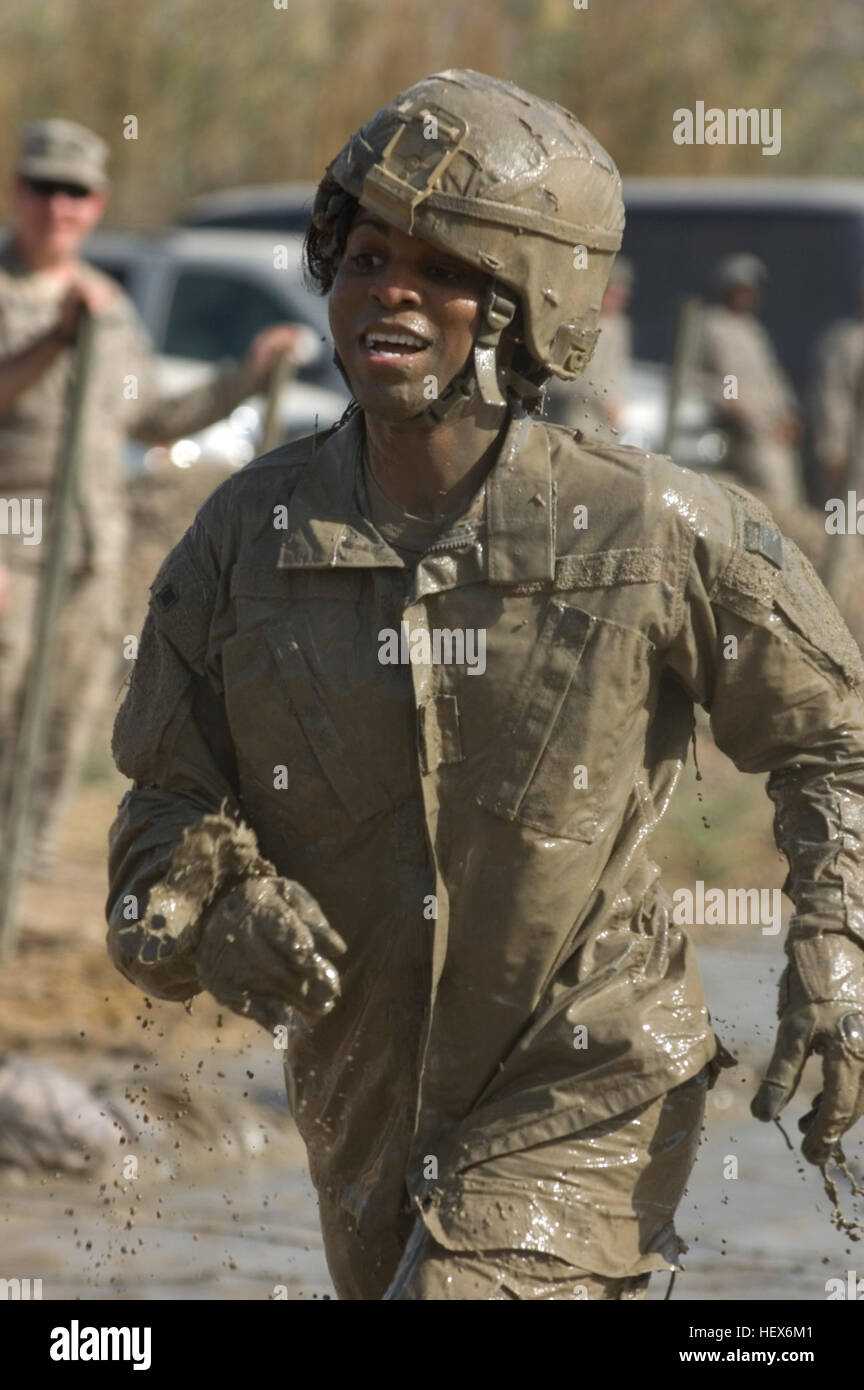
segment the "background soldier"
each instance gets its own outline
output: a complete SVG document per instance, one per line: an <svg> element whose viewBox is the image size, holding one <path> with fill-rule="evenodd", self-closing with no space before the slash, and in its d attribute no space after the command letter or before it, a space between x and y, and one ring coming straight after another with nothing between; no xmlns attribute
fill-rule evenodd
<svg viewBox="0 0 864 1390"><path fill-rule="evenodd" d="M179 1002L205 989L234 1011L284 1035L287 1092L318 1193L328 1264L342 1299L629 1299L643 1295L651 1272L678 1264L674 1215L696 1154L707 1084L729 1062L711 1026L692 952L645 848L687 760L695 703L708 707L717 744L742 770L766 772L794 904L775 1053L754 1105L761 1119L773 1118L793 1095L810 1052L822 1052L826 1086L803 1140L808 1160L825 1163L864 1105L864 901L858 828L864 803L864 667L855 645L804 559L755 498L654 456L579 440L535 416L548 374L575 380L591 354L604 287L624 222L618 170L589 132L561 107L477 72L453 69L414 85L377 113L333 160L318 190L307 245L309 268L329 298L334 344L357 407L322 439L297 441L238 472L209 499L158 575L129 692L114 727L118 767L133 780L111 832L108 944L117 966L146 992ZM483 644L483 667L423 650L434 632ZM588 245L589 267L573 273L573 246Z"/></svg>
<svg viewBox="0 0 864 1390"><path fill-rule="evenodd" d="M711 280L717 302L703 309L696 351L696 368L707 375L705 385L729 440L729 450L723 464L748 487L755 487L772 502L788 506L804 501L800 465L795 445L801 433L794 393L781 367L766 331L755 315L761 288L767 277L766 266L754 255L742 254L727 257L716 266Z"/></svg>
<svg viewBox="0 0 864 1390"><path fill-rule="evenodd" d="M814 453L819 469L819 483L823 499L840 493L847 486L852 489L861 486L864 445L862 430L864 423L864 287L862 287L861 310L858 317L846 319L831 325L819 339L815 351L812 385L808 400L808 410Z"/></svg>
<svg viewBox="0 0 864 1390"><path fill-rule="evenodd" d="M154 444L192 433L219 419L265 383L279 351L292 349L297 331L287 324L267 329L254 340L242 365L224 371L216 380L172 400L161 399L156 388L154 356L132 302L115 283L80 259L80 247L102 217L107 202L107 145L98 136L71 121L52 119L31 124L24 132L11 197L11 233L0 249L0 498L41 502L43 538L49 525L51 487L59 453L78 316L83 306L98 320L81 444L76 508L69 543L69 584L58 632L53 703L48 724L46 757L35 794L30 871L40 873L50 867L64 810L73 793L94 725L120 660L121 579L127 539L127 508L122 454L125 435ZM5 614L0 608L0 813L13 776L15 740L45 546L24 544L22 535L0 534L0 569L4 570Z"/></svg>

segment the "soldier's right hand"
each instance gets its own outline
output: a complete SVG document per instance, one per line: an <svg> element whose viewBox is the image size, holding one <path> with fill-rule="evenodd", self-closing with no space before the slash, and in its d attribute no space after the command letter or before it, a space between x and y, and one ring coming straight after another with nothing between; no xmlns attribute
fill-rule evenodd
<svg viewBox="0 0 864 1390"><path fill-rule="evenodd" d="M271 1030L279 1024L287 1024L291 1008L317 1018L330 1012L340 996L339 975L330 958L346 951L345 943L328 923L315 899L299 883L279 877L246 879L217 901L205 916L200 944L195 958L199 982L223 1005Z"/></svg>
<svg viewBox="0 0 864 1390"><path fill-rule="evenodd" d="M65 340L69 342L74 340L81 312L85 309L94 317L101 315L115 301L116 293L109 286L84 278L78 278L71 281L61 301L57 327Z"/></svg>

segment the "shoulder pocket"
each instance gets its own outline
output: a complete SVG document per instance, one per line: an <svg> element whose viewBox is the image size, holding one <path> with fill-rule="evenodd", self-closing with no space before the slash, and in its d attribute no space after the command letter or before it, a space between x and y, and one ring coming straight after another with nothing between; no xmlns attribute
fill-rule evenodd
<svg viewBox="0 0 864 1390"><path fill-rule="evenodd" d="M859 648L811 564L796 545L784 537L784 565L783 576L775 601L778 608L802 636L825 655L841 672L849 685L856 686L864 682L864 665Z"/></svg>
<svg viewBox="0 0 864 1390"><path fill-rule="evenodd" d="M734 553L712 588L710 599L753 622L765 624L771 612L779 611L790 626L840 673L849 685L856 686L864 681L864 665L859 648L811 563L792 540L780 533L769 510L741 489L727 484L736 518L736 541Z"/></svg>

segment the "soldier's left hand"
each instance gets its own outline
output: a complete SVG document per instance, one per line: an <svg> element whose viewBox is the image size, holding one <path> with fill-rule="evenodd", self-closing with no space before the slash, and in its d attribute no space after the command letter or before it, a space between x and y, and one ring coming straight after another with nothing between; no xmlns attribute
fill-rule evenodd
<svg viewBox="0 0 864 1390"><path fill-rule="evenodd" d="M813 1052L822 1056L823 1089L800 1125L804 1133L801 1152L810 1163L821 1165L834 1158L842 1137L864 1113L864 948L841 932L826 932L808 939L798 939L789 946L790 960L781 978L778 1011L780 1022L775 1049L769 1067L750 1108L755 1117L765 1122L777 1118L796 1091L807 1059Z"/></svg>
<svg viewBox="0 0 864 1390"><path fill-rule="evenodd" d="M315 352L318 344L311 331L305 325L284 323L270 326L257 334L250 345L243 365L262 386L268 378L281 354L286 354L294 367L299 366L310 360L310 338Z"/></svg>

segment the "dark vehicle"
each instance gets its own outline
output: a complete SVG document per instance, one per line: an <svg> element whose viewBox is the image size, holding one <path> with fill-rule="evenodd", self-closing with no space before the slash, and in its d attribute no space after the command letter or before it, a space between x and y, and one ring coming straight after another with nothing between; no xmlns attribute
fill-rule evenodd
<svg viewBox="0 0 864 1390"><path fill-rule="evenodd" d="M310 219L312 206L317 184L297 182L293 183L235 188L199 196L184 211L178 220L180 227L222 228L303 233Z"/></svg>
<svg viewBox="0 0 864 1390"><path fill-rule="evenodd" d="M671 356L677 306L684 295L707 296L712 268L723 256L738 252L753 252L766 263L771 277L763 295L760 314L799 396L803 394L815 340L832 321L859 313L864 257L864 180L833 181L804 179L625 179L626 227L621 251L635 263L636 281L629 310L634 324L634 351L637 358L668 363Z"/></svg>

